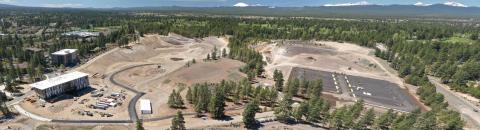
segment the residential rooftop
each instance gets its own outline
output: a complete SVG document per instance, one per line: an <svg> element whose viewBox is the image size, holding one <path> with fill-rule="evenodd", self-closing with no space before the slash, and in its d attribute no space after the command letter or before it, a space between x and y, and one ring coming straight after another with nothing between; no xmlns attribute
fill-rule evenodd
<svg viewBox="0 0 480 130"><path fill-rule="evenodd" d="M74 80L80 78L87 76L88 76L88 74L81 72L75 71L70 73L62 75L48 79L38 82L31 84L32 87L38 89L42 90L58 85Z"/></svg>

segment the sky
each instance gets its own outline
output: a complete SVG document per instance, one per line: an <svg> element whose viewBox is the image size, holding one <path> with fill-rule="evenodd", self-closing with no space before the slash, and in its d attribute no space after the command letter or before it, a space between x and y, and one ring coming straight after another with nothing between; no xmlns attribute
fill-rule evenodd
<svg viewBox="0 0 480 130"><path fill-rule="evenodd" d="M238 3L242 2L251 5L276 6L279 7L293 7L312 6L335 5L349 3L363 3L383 5L398 4L408 5L412 5L419 2L426 4L439 4L444 3L448 1L453 1L468 6L476 6L480 7L480 0L0 0L0 4L7 4L24 6L47 7L63 7L86 8L92 7L95 8L128 7L165 6L177 6L200 7L232 6Z"/></svg>

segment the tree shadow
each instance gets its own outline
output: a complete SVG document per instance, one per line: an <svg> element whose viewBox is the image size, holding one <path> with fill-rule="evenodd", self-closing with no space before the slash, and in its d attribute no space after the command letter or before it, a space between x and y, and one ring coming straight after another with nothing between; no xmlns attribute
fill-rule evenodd
<svg viewBox="0 0 480 130"><path fill-rule="evenodd" d="M246 127L247 129L252 130L258 130L263 127L265 126L261 123L257 121L255 125L254 123L254 125L250 127Z"/></svg>
<svg viewBox="0 0 480 130"><path fill-rule="evenodd" d="M224 121L230 121L234 119L230 116L225 115L222 117L215 120L219 120Z"/></svg>

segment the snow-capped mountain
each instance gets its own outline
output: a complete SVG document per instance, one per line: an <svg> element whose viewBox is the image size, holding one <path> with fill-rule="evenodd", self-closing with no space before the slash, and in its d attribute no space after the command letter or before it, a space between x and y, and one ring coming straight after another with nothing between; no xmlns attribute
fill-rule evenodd
<svg viewBox="0 0 480 130"><path fill-rule="evenodd" d="M429 6L433 4L429 4L421 2L418 2L413 5L418 6Z"/></svg>
<svg viewBox="0 0 480 130"><path fill-rule="evenodd" d="M238 3L232 6L237 7L248 7L249 5L245 3L241 2Z"/></svg>
<svg viewBox="0 0 480 130"><path fill-rule="evenodd" d="M468 7L468 6L461 3L456 2L452 1L448 1L442 4L445 4L443 5L458 7Z"/></svg>
<svg viewBox="0 0 480 130"><path fill-rule="evenodd" d="M359 2L349 3L345 3L331 4L325 4L324 6L334 7L335 6L356 6L369 5L373 5L366 1L361 1Z"/></svg>

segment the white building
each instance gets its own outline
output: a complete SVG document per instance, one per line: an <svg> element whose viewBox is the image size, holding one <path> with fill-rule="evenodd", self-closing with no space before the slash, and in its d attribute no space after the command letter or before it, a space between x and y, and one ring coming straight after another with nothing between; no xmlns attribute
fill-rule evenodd
<svg viewBox="0 0 480 130"><path fill-rule="evenodd" d="M150 100L144 99L140 99L140 109L142 114L152 114L152 109Z"/></svg>
<svg viewBox="0 0 480 130"><path fill-rule="evenodd" d="M67 74L62 75L52 78L45 80L32 84L31 85L32 88L37 94L40 98L47 99L55 96L60 95L66 92L75 91L77 91L84 88L89 87L89 85L88 74L80 72L75 71Z"/></svg>
<svg viewBox="0 0 480 130"><path fill-rule="evenodd" d="M77 49L65 49L52 53L51 58L52 56L52 62L57 65L63 64L65 66L71 66L75 65L78 61L77 54Z"/></svg>

